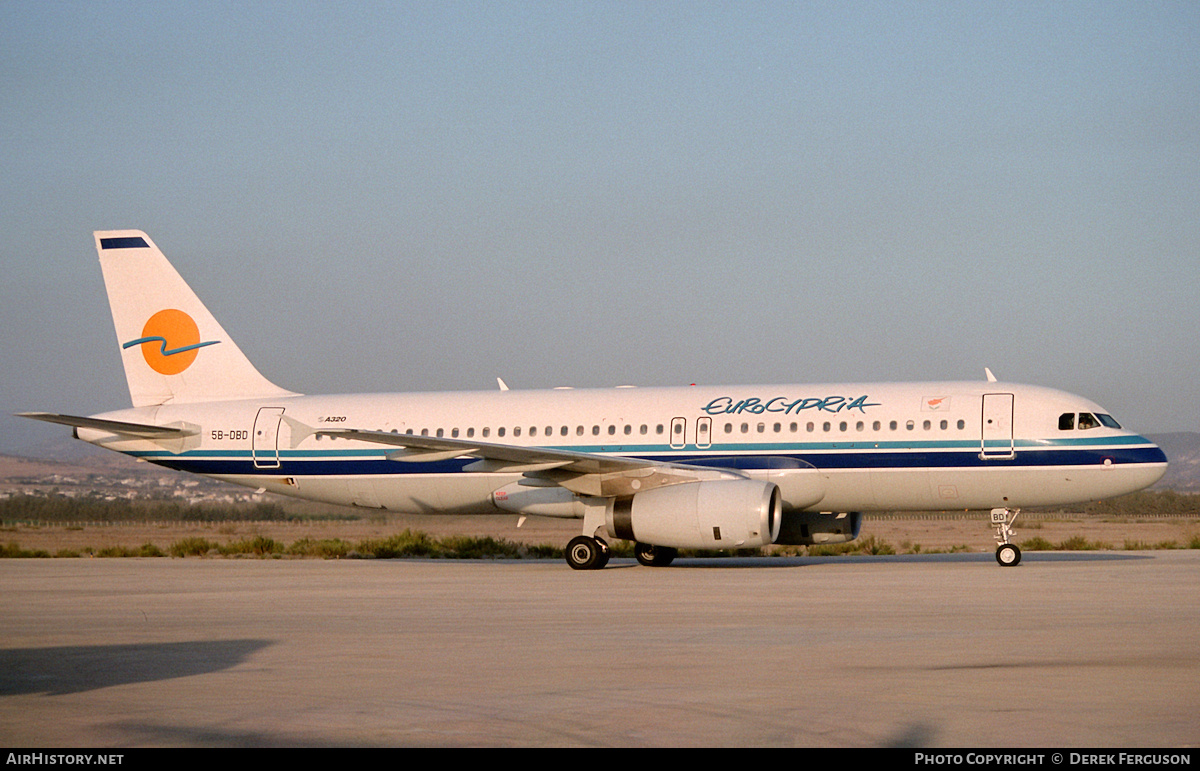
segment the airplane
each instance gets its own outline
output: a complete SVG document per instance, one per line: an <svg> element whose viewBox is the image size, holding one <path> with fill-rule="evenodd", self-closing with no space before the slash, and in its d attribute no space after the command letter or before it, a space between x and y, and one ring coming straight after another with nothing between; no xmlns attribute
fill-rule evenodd
<svg viewBox="0 0 1200 771"><path fill-rule="evenodd" d="M1168 459L1155 443L1123 427L1096 403L1060 390L998 381L987 368L982 381L512 390L500 380L496 391L306 396L283 389L260 374L152 241L140 230L95 231L94 235L133 407L88 417L40 412L19 415L72 427L75 438L152 463L270 492L348 506L412 513L506 513L582 520L582 532L565 547L566 563L577 570L602 569L610 559L609 539L632 541L639 564L668 566L682 549L718 550L850 542L859 535L864 511L991 511L1000 566L1017 566L1022 558L1011 527L1022 507L1076 504L1126 494L1151 485L1164 475Z"/></svg>

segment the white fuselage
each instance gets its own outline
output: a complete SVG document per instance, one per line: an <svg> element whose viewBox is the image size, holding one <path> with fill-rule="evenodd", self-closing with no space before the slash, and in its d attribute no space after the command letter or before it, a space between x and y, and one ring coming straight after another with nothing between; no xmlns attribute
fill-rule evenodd
<svg viewBox="0 0 1200 771"><path fill-rule="evenodd" d="M97 417L194 429L186 439L158 440L135 439L86 428L77 429L80 438L159 464L293 496L342 504L418 513L496 513L494 493L522 480L522 472L470 471L473 457L450 457L424 462L401 458L389 446L316 434L320 430L348 428L644 459L725 469L779 485L785 510L840 511L989 509L1077 503L1126 493L1150 485L1164 474L1167 459L1155 444L1108 421L1083 429L1078 415L1106 415L1100 406L1074 395L1047 388L996 382L938 382L704 387L586 389L278 397L269 400L215 401L122 410ZM1067 429L1062 416L1075 415Z"/></svg>

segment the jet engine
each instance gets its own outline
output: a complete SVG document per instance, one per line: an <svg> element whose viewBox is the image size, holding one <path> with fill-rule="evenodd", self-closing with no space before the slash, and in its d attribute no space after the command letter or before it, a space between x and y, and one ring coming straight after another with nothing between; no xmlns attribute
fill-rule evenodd
<svg viewBox="0 0 1200 771"><path fill-rule="evenodd" d="M610 537L675 548L730 549L764 546L774 542L780 528L782 507L779 489L775 484L751 479L721 479L696 481L650 489L625 499L617 499L606 514L606 528Z"/></svg>

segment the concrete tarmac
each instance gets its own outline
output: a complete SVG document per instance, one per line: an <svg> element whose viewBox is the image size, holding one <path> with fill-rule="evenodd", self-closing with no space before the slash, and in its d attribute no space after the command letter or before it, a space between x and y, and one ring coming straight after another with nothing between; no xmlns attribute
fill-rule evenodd
<svg viewBox="0 0 1200 771"><path fill-rule="evenodd" d="M359 561L195 559L60 559L0 561L0 745L35 748L166 746L573 746L1194 747L1200 742L1200 555L1196 551L1029 553L1017 568L1001 569L990 555L682 560L663 570L615 559L603 572L573 572L561 561Z"/></svg>

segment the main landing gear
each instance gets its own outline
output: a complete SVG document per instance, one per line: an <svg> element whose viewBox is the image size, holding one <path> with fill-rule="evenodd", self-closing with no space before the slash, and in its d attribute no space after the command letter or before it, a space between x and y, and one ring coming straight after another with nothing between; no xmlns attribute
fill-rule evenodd
<svg viewBox="0 0 1200 771"><path fill-rule="evenodd" d="M678 552L676 548L657 546L638 542L635 546L635 556L640 565L651 567L666 567L674 560Z"/></svg>
<svg viewBox="0 0 1200 771"><path fill-rule="evenodd" d="M608 563L611 552L606 542L598 537L580 535L570 540L564 553L565 559L570 567L577 570L596 570L604 568ZM678 549L641 543L636 543L635 548L635 556L641 565L655 567L666 567L674 560L678 553Z"/></svg>
<svg viewBox="0 0 1200 771"><path fill-rule="evenodd" d="M1011 528L1020 511L1003 508L991 509L991 522L996 528L996 538L999 544L995 554L998 564L1004 567L1009 567L1019 565L1021 558L1021 550L1010 541L1015 531Z"/></svg>
<svg viewBox="0 0 1200 771"><path fill-rule="evenodd" d="M603 539L581 535L575 537L568 543L564 555L567 562L570 567L577 570L590 570L601 569L607 565L610 557L610 551L608 545Z"/></svg>

